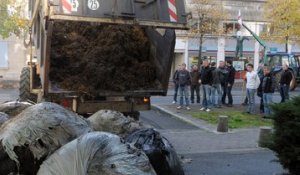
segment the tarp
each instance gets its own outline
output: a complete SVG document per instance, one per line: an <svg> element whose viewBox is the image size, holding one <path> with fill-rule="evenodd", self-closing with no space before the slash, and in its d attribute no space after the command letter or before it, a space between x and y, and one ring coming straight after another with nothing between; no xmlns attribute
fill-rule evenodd
<svg viewBox="0 0 300 175"><path fill-rule="evenodd" d="M56 104L45 102L30 107L26 109L16 117L4 123L0 129L0 164L4 164L8 160L3 158L7 154L10 159L14 161L22 174L22 167L26 168L31 167L39 167L39 160L42 160L62 146L81 135L93 131L86 120L74 113ZM25 160L19 160L20 157L26 159L33 156L34 162L29 162ZM28 154L26 158L25 153Z"/></svg>
<svg viewBox="0 0 300 175"><path fill-rule="evenodd" d="M122 113L116 111L108 110L101 110L89 117L88 120L91 124L95 131L103 131L108 132L119 135L120 136L126 136L133 131L141 128L140 124L132 118L124 116Z"/></svg>
<svg viewBox="0 0 300 175"><path fill-rule="evenodd" d="M37 174L40 175L155 175L155 173L151 166L147 157L145 154L125 143L116 135L103 132L93 132L84 135L77 139L65 145L53 154L42 164L40 169Z"/></svg>

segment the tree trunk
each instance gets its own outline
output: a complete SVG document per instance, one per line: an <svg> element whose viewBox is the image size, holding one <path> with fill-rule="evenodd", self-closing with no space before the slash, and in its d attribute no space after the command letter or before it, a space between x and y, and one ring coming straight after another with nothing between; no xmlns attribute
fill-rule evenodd
<svg viewBox="0 0 300 175"><path fill-rule="evenodd" d="M203 39L204 35L202 33L200 36L199 47L198 61L198 65L199 69L202 63L202 51Z"/></svg>
<svg viewBox="0 0 300 175"><path fill-rule="evenodd" d="M288 52L288 48L289 40L289 36L286 36L285 50L287 54Z"/></svg>

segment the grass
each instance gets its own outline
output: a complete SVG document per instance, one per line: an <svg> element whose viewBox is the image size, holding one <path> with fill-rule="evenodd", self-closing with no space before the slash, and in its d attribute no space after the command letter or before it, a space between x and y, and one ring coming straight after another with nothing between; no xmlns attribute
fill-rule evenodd
<svg viewBox="0 0 300 175"><path fill-rule="evenodd" d="M230 129L245 128L250 128L264 126L273 126L273 121L269 119L263 119L261 116L253 115L246 113L238 111L216 111L218 112L213 111L213 112L206 113L208 112L192 112L190 113L193 117L201 119L211 124L217 124L218 122L218 116L223 115L228 116L229 118L228 126Z"/></svg>

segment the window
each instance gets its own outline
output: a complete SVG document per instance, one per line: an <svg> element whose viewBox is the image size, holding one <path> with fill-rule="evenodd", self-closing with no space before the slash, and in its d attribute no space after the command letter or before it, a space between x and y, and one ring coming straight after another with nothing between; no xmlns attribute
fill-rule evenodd
<svg viewBox="0 0 300 175"><path fill-rule="evenodd" d="M0 42L0 68L8 68L8 43L6 42Z"/></svg>
<svg viewBox="0 0 300 175"><path fill-rule="evenodd" d="M225 33L229 35L235 35L237 32L239 28L239 24L237 23L232 22L230 23L225 23L223 24L224 30Z"/></svg>

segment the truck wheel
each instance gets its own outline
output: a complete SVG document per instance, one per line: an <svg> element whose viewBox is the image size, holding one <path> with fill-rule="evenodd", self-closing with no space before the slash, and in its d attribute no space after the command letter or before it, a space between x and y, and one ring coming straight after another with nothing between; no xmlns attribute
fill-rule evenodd
<svg viewBox="0 0 300 175"><path fill-rule="evenodd" d="M33 94L30 93L30 68L28 67L24 67L22 70L20 78L20 82L19 95L20 101L31 101L36 102L37 100L37 96Z"/></svg>
<svg viewBox="0 0 300 175"><path fill-rule="evenodd" d="M292 80L290 84L290 89L291 91L295 90L297 86L297 83L294 73L293 76Z"/></svg>
<svg viewBox="0 0 300 175"><path fill-rule="evenodd" d="M281 76L281 72L282 71L278 72L275 74L276 86L275 88L280 92L280 82L279 84Z"/></svg>

